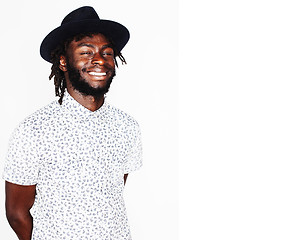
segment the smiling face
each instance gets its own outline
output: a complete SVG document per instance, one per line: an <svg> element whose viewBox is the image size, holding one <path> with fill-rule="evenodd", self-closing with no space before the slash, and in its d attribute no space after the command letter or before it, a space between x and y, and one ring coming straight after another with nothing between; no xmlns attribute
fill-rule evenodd
<svg viewBox="0 0 296 240"><path fill-rule="evenodd" d="M66 56L61 56L60 61L60 69L64 71L67 84L67 88L72 88L85 95L89 95L97 97L102 95L108 92L110 85L115 74L114 50L112 48L110 43L104 35L100 34L94 34L94 35L85 37L78 41L73 40L69 45L66 52Z"/></svg>

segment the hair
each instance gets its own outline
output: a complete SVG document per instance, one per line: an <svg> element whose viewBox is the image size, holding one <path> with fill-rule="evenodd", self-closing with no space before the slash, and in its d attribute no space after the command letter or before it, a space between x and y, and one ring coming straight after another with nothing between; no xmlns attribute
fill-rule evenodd
<svg viewBox="0 0 296 240"><path fill-rule="evenodd" d="M87 37L92 37L92 36L97 33L83 33L85 34L80 34L73 37L69 38L62 43L57 46L51 53L51 60L52 64L51 71L49 78L50 81L53 77L54 79L55 91L55 95L59 97L58 101L61 106L64 95L66 87L66 81L64 73L59 67L60 65L60 56L66 56L66 52L70 43L74 40L79 42L82 38ZM117 57L121 60L122 64L127 64L125 59L121 53L116 48L114 42L109 37L108 39L114 51L114 61L117 68L118 64L116 58Z"/></svg>

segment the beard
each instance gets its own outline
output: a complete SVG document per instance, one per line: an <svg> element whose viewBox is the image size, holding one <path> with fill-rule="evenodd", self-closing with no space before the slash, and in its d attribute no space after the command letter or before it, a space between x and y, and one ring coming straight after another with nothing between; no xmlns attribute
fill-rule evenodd
<svg viewBox="0 0 296 240"><path fill-rule="evenodd" d="M108 92L113 79L114 78L116 74L115 69L111 68L113 67L105 66L105 68L112 73L110 77L107 81L104 87L99 87L95 88L89 85L85 79L81 77L79 70L67 61L67 70L69 78L69 80L73 88L81 93L86 96L92 96L96 98L100 97L107 93ZM86 69L82 69L82 73L86 71Z"/></svg>

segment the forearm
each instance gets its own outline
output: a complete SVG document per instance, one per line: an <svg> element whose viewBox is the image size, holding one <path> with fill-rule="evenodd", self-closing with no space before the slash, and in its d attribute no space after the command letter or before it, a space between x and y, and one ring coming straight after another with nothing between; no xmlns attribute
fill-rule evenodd
<svg viewBox="0 0 296 240"><path fill-rule="evenodd" d="M126 183L126 179L127 181L128 174L124 174L124 186Z"/></svg>
<svg viewBox="0 0 296 240"><path fill-rule="evenodd" d="M21 214L13 214L7 215L7 218L10 225L15 232L19 239L20 240L31 240L32 231L33 227L33 219L30 213L28 212L29 213Z"/></svg>

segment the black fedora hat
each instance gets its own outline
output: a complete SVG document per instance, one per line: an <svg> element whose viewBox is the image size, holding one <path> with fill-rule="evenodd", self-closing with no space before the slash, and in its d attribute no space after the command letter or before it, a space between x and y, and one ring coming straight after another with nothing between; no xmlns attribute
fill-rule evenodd
<svg viewBox="0 0 296 240"><path fill-rule="evenodd" d="M66 16L63 20L60 26L55 29L48 34L44 39L41 44L40 49L40 53L43 59L51 63L51 53L59 44L63 42L67 39L81 33L102 33L107 37L111 39L117 50L119 52L121 51L128 41L130 36L128 29L122 25L118 23L113 21L100 19L94 8L88 6L84 6L73 11Z"/></svg>

